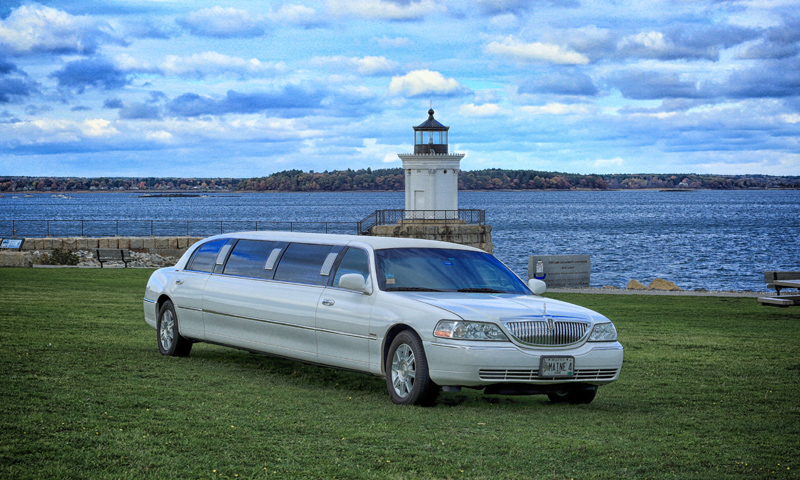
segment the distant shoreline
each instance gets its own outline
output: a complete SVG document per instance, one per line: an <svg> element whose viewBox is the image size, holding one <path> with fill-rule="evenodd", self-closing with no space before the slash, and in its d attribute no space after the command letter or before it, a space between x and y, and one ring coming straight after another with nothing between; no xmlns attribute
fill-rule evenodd
<svg viewBox="0 0 800 480"><path fill-rule="evenodd" d="M182 190L109 190L75 190L43 191L24 191L0 192L1 196L48 195L95 194L107 193L116 194L133 194L146 198L180 198L199 197L212 195L219 196L223 194L227 195L299 193L313 194L320 193L403 193L403 190L320 190L308 191L286 190L267 190L263 191L245 190L228 190L196 191L186 192ZM677 189L653 188L603 189L574 188L568 189L471 189L459 190L459 192L501 192L505 193L522 192L536 192L540 193L567 192L624 192L643 191L666 193L682 193L702 191L791 191L800 190L800 187L756 187L752 188L732 188L728 189L694 188Z"/></svg>

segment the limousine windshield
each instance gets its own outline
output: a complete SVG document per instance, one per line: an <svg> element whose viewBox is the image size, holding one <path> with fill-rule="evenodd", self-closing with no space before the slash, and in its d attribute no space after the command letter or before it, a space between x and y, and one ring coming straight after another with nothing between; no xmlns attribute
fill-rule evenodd
<svg viewBox="0 0 800 480"><path fill-rule="evenodd" d="M433 248L394 248L375 251L380 289L384 291L416 291L484 293L531 294L530 290L496 258L486 253L466 250Z"/></svg>

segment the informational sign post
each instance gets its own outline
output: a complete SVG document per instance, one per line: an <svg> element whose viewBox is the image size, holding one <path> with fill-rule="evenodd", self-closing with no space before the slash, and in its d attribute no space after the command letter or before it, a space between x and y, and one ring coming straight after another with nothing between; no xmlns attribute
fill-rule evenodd
<svg viewBox="0 0 800 480"><path fill-rule="evenodd" d="M0 240L0 249L5 250L20 250L22 246L24 239L19 239L5 238Z"/></svg>
<svg viewBox="0 0 800 480"><path fill-rule="evenodd" d="M529 256L528 278L535 278L544 281L548 288L588 288L590 284L591 263L589 255L540 255L536 256Z"/></svg>

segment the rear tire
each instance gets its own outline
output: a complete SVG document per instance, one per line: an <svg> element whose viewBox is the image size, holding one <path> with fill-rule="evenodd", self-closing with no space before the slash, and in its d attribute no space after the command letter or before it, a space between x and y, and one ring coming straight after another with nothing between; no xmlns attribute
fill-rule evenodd
<svg viewBox="0 0 800 480"><path fill-rule="evenodd" d="M159 350L162 355L184 357L189 355L192 347L192 341L181 336L179 332L178 320L173 303L168 300L160 307L156 328L157 334L157 341Z"/></svg>
<svg viewBox="0 0 800 480"><path fill-rule="evenodd" d="M387 355L385 368L387 389L393 402L402 405L433 405L439 392L439 388L429 377L427 361L421 339L411 330L406 330L399 333L392 342Z"/></svg>
<svg viewBox="0 0 800 480"><path fill-rule="evenodd" d="M550 401L554 403L585 404L591 403L597 394L598 387L593 385L582 385L573 387L567 390L551 392L547 394Z"/></svg>

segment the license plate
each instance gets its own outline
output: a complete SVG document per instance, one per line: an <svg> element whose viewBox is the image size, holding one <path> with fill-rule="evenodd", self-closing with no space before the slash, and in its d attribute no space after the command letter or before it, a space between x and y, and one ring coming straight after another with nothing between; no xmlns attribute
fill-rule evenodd
<svg viewBox="0 0 800 480"><path fill-rule="evenodd" d="M543 378L569 378L574 376L574 357L541 357L540 360L539 376Z"/></svg>

